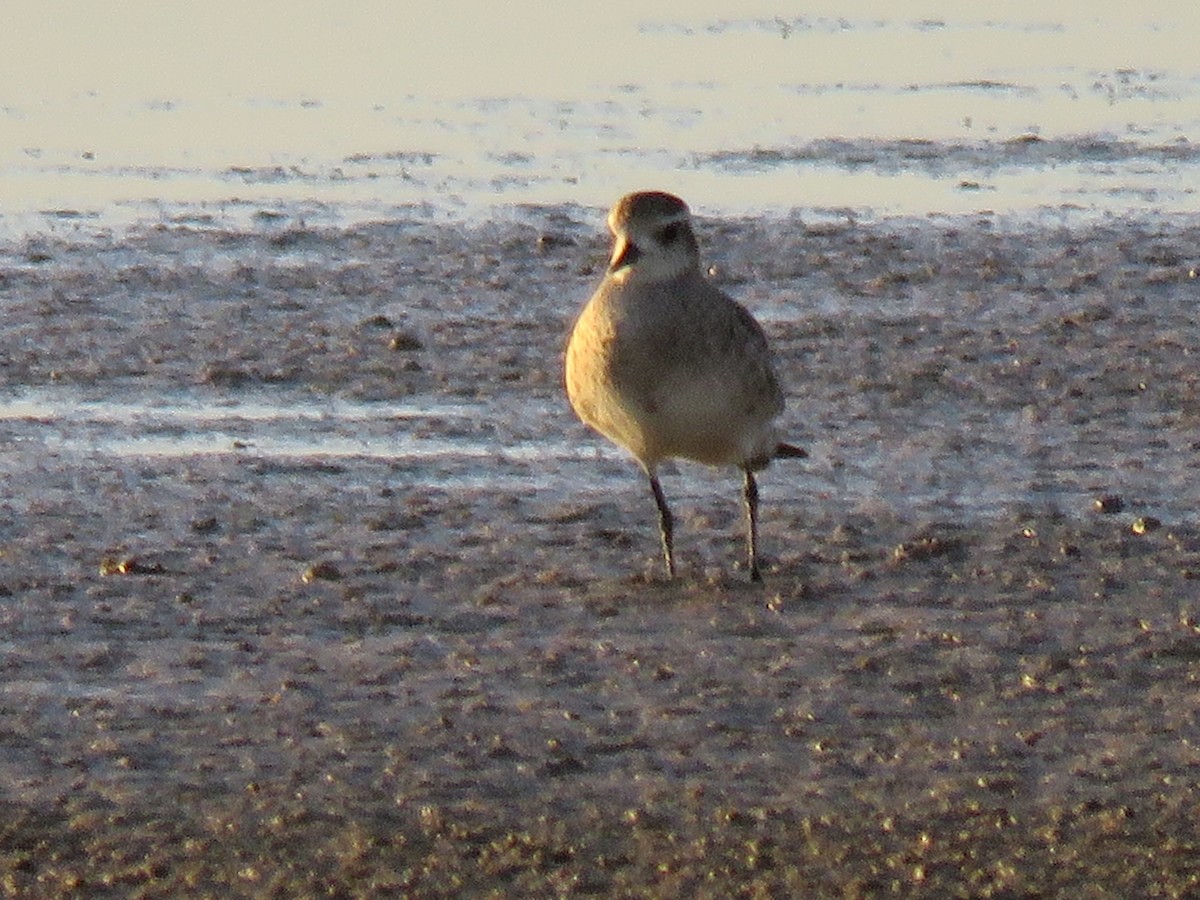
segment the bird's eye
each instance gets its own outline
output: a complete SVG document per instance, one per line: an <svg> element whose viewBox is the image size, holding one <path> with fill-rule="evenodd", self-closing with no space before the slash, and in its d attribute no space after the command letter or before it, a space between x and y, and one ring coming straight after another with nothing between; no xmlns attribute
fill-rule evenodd
<svg viewBox="0 0 1200 900"><path fill-rule="evenodd" d="M675 242L681 234L681 224L676 222L668 225L661 229L659 233L659 239L661 243L665 245Z"/></svg>

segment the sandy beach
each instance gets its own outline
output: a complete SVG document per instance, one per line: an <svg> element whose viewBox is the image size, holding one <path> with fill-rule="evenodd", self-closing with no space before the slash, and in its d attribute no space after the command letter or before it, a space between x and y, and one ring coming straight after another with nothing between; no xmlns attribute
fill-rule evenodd
<svg viewBox="0 0 1200 900"><path fill-rule="evenodd" d="M246 233L185 221L103 238L40 238L0 247L0 441L0 613L4 691L0 706L0 890L18 897L309 896L1188 896L1199 890L1196 780L1200 774L1200 531L1196 520L1198 227L1190 220L971 216L922 219L702 219L697 230L715 278L763 321L789 389L788 431L813 457L763 473L761 537L766 585L751 587L742 571L737 476L683 465L663 484L677 507L680 579L662 580L652 504L636 468L574 422L560 390L561 345L571 318L598 278L607 252L597 210L531 207L474 229L412 221L323 230L267 219Z"/></svg>

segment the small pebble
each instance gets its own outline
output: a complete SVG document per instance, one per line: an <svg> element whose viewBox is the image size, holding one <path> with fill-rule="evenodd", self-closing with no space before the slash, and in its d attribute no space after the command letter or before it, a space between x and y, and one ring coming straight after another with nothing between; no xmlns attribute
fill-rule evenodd
<svg viewBox="0 0 1200 900"><path fill-rule="evenodd" d="M567 237L550 233L542 233L537 240L537 248L541 251L545 251L560 247L569 247L575 245L575 241Z"/></svg>
<svg viewBox="0 0 1200 900"><path fill-rule="evenodd" d="M301 577L302 582L307 584L316 581L335 581L340 580L342 576L339 569L333 564L328 562L319 562L308 567L304 572Z"/></svg>
<svg viewBox="0 0 1200 900"><path fill-rule="evenodd" d="M409 351L414 351L423 349L423 344L419 338L409 333L403 332L398 332L390 338L388 346L390 350L398 352Z"/></svg>

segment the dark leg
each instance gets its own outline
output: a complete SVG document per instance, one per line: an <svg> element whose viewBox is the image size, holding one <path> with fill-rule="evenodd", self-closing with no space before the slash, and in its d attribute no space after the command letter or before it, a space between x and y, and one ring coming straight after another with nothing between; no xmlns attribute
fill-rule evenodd
<svg viewBox="0 0 1200 900"><path fill-rule="evenodd" d="M749 469L744 469L744 488L743 497L747 520L747 539L748 561L751 580L755 582L761 582L762 578L758 566L757 539L758 490L753 472Z"/></svg>
<svg viewBox="0 0 1200 900"><path fill-rule="evenodd" d="M649 472L650 486L656 502L659 514L661 542L669 578L675 578L675 567L673 557L673 517L670 511L655 472Z"/></svg>

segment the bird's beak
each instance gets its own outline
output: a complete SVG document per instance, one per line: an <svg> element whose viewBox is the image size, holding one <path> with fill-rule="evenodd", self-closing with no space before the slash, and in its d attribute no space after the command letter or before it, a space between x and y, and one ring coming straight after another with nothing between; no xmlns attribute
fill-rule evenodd
<svg viewBox="0 0 1200 900"><path fill-rule="evenodd" d="M636 262L641 255L641 251L624 236L619 236L616 241L609 267L609 272L615 272Z"/></svg>

